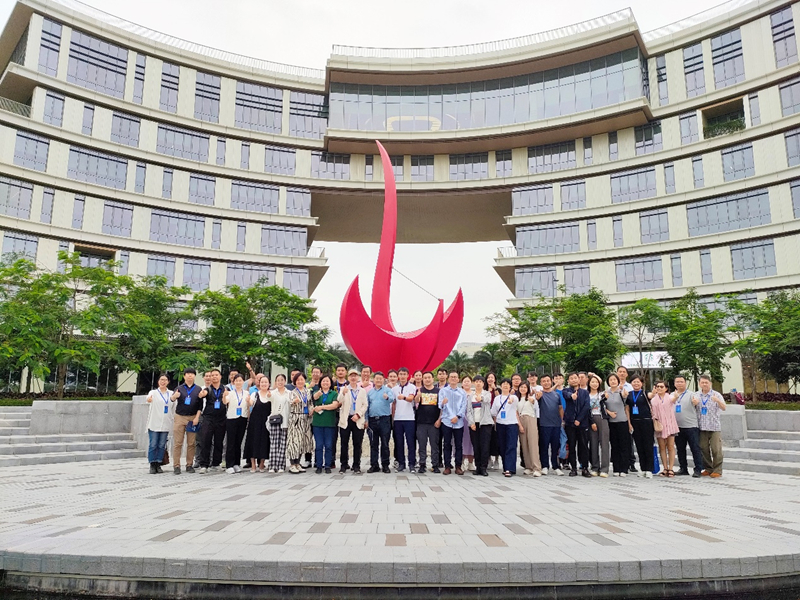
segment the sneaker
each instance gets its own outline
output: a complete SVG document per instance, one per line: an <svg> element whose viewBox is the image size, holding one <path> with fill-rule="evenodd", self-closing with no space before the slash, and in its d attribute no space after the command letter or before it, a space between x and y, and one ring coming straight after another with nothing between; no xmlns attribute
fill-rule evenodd
<svg viewBox="0 0 800 600"><path fill-rule="evenodd" d="M321 474L323 469L321 467L317 467L315 470L316 475L317 474Z"/></svg>
<svg viewBox="0 0 800 600"><path fill-rule="evenodd" d="M304 462L299 465L302 469L307 469L312 467L311 463L306 461L307 462Z"/></svg>
<svg viewBox="0 0 800 600"><path fill-rule="evenodd" d="M282 468L278 470L278 473L283 473L286 471Z"/></svg>
<svg viewBox="0 0 800 600"><path fill-rule="evenodd" d="M540 471L534 471L533 474L534 477L538 477L542 476L542 472Z"/></svg>
<svg viewBox="0 0 800 600"><path fill-rule="evenodd" d="M636 467L633 465L631 465L628 470L629 473L636 473L638 472Z"/></svg>
<svg viewBox="0 0 800 600"><path fill-rule="evenodd" d="M653 473L649 471L646 471L644 475L646 479L650 479L653 477Z"/></svg>
<svg viewBox="0 0 800 600"><path fill-rule="evenodd" d="M212 466L207 470L210 472L214 473L218 471L219 467L217 466Z"/></svg>
<svg viewBox="0 0 800 600"><path fill-rule="evenodd" d="M618 475L621 477L627 477L627 473L623 472L619 473Z"/></svg>
<svg viewBox="0 0 800 600"><path fill-rule="evenodd" d="M200 473L198 474L205 474L208 472L208 468L204 467L201 467L198 472ZM187 468L187 473L188 471L188 466Z"/></svg>
<svg viewBox="0 0 800 600"><path fill-rule="evenodd" d="M490 470L497 470L497 460L496 458L492 458L490 462L489 469Z"/></svg>
<svg viewBox="0 0 800 600"><path fill-rule="evenodd" d="M607 478L609 476L607 472L600 472L599 475L599 477L603 478Z"/></svg>
<svg viewBox="0 0 800 600"><path fill-rule="evenodd" d="M342 466L339 471L340 474L345 474L348 469L348 467Z"/></svg>
<svg viewBox="0 0 800 600"><path fill-rule="evenodd" d="M289 473L292 474L297 474L301 473L300 469L295 465L291 465L289 468Z"/></svg>
<svg viewBox="0 0 800 600"><path fill-rule="evenodd" d="M331 474L332 471L331 468L325 468L325 473L327 474Z"/></svg>
<svg viewBox="0 0 800 600"><path fill-rule="evenodd" d="M578 475L577 470L570 470L569 475L571 477L577 476Z"/></svg>
<svg viewBox="0 0 800 600"><path fill-rule="evenodd" d="M634 471L637 477L642 477L644 474L644 472L640 471Z"/></svg>
<svg viewBox="0 0 800 600"><path fill-rule="evenodd" d="M157 474L155 463L150 463L149 475L150 474Z"/></svg>
<svg viewBox="0 0 800 600"><path fill-rule="evenodd" d="M180 475L181 473L181 469L178 465L178 467L174 467L173 473L176 475Z"/></svg>
<svg viewBox="0 0 800 600"><path fill-rule="evenodd" d="M591 476L594 477L599 477L601 475L599 471L591 471Z"/></svg>
<svg viewBox="0 0 800 600"><path fill-rule="evenodd" d="M227 468L225 472L229 474L233 474L236 473L235 469L232 467L228 468Z"/></svg>
<svg viewBox="0 0 800 600"><path fill-rule="evenodd" d="M468 470L471 471L476 471L476 466L474 462L469 462L468 465Z"/></svg>
<svg viewBox="0 0 800 600"><path fill-rule="evenodd" d="M418 474L425 474L426 472L426 467L421 465L417 471Z"/></svg>
<svg viewBox="0 0 800 600"><path fill-rule="evenodd" d="M157 473L162 473L164 472L160 464L156 464L156 469Z"/></svg>
<svg viewBox="0 0 800 600"><path fill-rule="evenodd" d="M385 467L383 467L382 472L386 474L387 474L391 473L391 469L387 466Z"/></svg>
<svg viewBox="0 0 800 600"><path fill-rule="evenodd" d="M545 476L548 475L549 471L550 470L546 467L544 467L541 472L541 475Z"/></svg>
<svg viewBox="0 0 800 600"><path fill-rule="evenodd" d="M438 474L441 472L439 468L437 467L433 467L432 472Z"/></svg>
<svg viewBox="0 0 800 600"><path fill-rule="evenodd" d="M594 475L587 469L583 469L581 474L582 476L588 478L590 478Z"/></svg>
<svg viewBox="0 0 800 600"><path fill-rule="evenodd" d="M187 466L186 468L186 472L189 473L193 473L195 472L195 468L191 466Z"/></svg>
<svg viewBox="0 0 800 600"><path fill-rule="evenodd" d="M531 475L532 473L533 472L529 469L524 469L523 474L526 475Z"/></svg>
<svg viewBox="0 0 800 600"><path fill-rule="evenodd" d="M399 473L400 472L404 472L406 468L405 466L398 466L400 467L395 467L395 471Z"/></svg>
<svg viewBox="0 0 800 600"><path fill-rule="evenodd" d="M695 471L692 473L692 477L695 478L699 478L701 477L701 473L697 471Z"/></svg>
<svg viewBox="0 0 800 600"><path fill-rule="evenodd" d="M354 475L361 475L362 473L360 469L361 468L354 468L352 472L353 472Z"/></svg>
<svg viewBox="0 0 800 600"><path fill-rule="evenodd" d="M233 466L233 469L235 473L239 473L243 470L241 468L238 464Z"/></svg>
<svg viewBox="0 0 800 600"><path fill-rule="evenodd" d="M395 460L394 459L393 467L397 470L399 466L399 461Z"/></svg>
<svg viewBox="0 0 800 600"><path fill-rule="evenodd" d="M560 469L557 469L553 472L558 476L564 476L565 474L563 470L559 468Z"/></svg>

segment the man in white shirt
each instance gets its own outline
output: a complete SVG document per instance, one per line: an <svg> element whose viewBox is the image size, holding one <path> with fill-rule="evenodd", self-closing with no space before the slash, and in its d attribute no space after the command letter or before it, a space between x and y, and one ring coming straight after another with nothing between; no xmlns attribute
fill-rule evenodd
<svg viewBox="0 0 800 600"><path fill-rule="evenodd" d="M411 472L415 472L416 462L416 449L415 398L417 390L415 385L409 382L409 370L403 366L397 373L398 380L392 388L396 399L394 406L394 420L393 427L395 439L395 457L397 461L397 473L406 470L406 449L408 453L408 466Z"/></svg>

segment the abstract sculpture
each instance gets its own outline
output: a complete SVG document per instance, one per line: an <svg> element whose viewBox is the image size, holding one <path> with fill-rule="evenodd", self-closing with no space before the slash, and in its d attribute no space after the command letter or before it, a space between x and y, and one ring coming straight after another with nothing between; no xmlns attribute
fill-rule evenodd
<svg viewBox="0 0 800 600"><path fill-rule="evenodd" d="M385 188L384 210L379 252L372 291L371 318L366 312L359 291L359 277L355 278L345 294L340 313L340 327L343 339L350 352L363 364L370 365L374 371L385 371L406 367L413 373L416 369L427 370L433 369L441 364L455 346L462 326L464 313L461 289L450 306L445 312L443 300L439 300L433 319L425 328L410 332L397 332L392 321L390 307L390 295L393 264L397 233L397 199L394 175L388 154L380 142L376 142L380 153L384 172Z"/></svg>

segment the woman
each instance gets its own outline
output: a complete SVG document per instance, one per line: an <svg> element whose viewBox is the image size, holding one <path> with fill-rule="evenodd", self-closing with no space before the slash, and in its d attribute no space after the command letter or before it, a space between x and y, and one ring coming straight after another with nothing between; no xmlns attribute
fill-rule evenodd
<svg viewBox="0 0 800 600"><path fill-rule="evenodd" d="M244 457L250 461L250 470L253 474L258 467L259 472L265 472L265 463L270 454L270 433L267 427L267 421L272 411L272 401L270 393L270 381L268 376L260 376L257 391L249 397L250 418L247 430L247 439L244 448L250 452Z"/></svg>
<svg viewBox="0 0 800 600"><path fill-rule="evenodd" d="M271 444L269 455L269 470L274 473L284 473L286 458L287 434L289 423L291 393L286 387L286 376L279 373L276 377L276 389L267 391L266 396L271 399L273 412L268 419L269 437Z"/></svg>
<svg viewBox="0 0 800 600"><path fill-rule="evenodd" d="M510 477L516 474L517 454L517 446L519 434L524 432L524 426L520 426L518 421L517 410L519 402L517 397L511 393L511 380L504 378L501 383L501 392L493 401L491 412L495 420L497 431L498 443L503 461L504 477Z"/></svg>
<svg viewBox="0 0 800 600"><path fill-rule="evenodd" d="M463 437L462 441L463 455L462 471L475 471L475 462L474 464L475 452L471 439L469 427L463 427ZM473 401L474 393L472 386L472 378L466 375L462 380L462 389L467 395L467 403L469 404Z"/></svg>
<svg viewBox="0 0 800 600"><path fill-rule="evenodd" d="M494 430L494 424L491 414L492 397L490 393L484 389L485 381L482 376L477 376L474 381L474 393L468 400L466 417L472 440L472 445L475 453L476 475L488 476L489 447L491 435Z"/></svg>
<svg viewBox="0 0 800 600"><path fill-rule="evenodd" d="M233 390L224 390L223 403L227 406L226 417L226 434L227 438L226 455L226 472L230 474L241 472L242 444L248 425L248 418L250 411L250 392L244 389L244 379L242 375L237 373L234 377L233 384ZM255 461L250 461L251 467L251 472L254 472ZM253 457L247 456L248 460Z"/></svg>
<svg viewBox="0 0 800 600"><path fill-rule="evenodd" d="M653 419L658 420L662 427L662 431L655 433L658 444L661 461L664 470L659 474L664 477L674 477L675 445L675 436L679 431L675 410L675 404L677 400L677 394L669 394L666 383L660 379L656 384L651 399L651 408Z"/></svg>
<svg viewBox="0 0 800 600"><path fill-rule="evenodd" d="M291 382L295 388L292 392L292 397L290 406L289 425L287 436L287 451L290 461L290 473L295 474L304 473L305 469L300 466L300 459L304 454L313 452L313 444L311 430L311 408L312 400L309 392L306 388L306 378L304 373L298 371Z"/></svg>
<svg viewBox="0 0 800 600"><path fill-rule="evenodd" d="M605 407L608 420L611 461L614 475L621 477L627 476L630 459L631 440L629 430L625 401L619 379L616 374L612 373L607 378L608 389L604 392L604 399L600 402Z"/></svg>
<svg viewBox="0 0 800 600"><path fill-rule="evenodd" d="M499 464L500 448L498 443L497 432L496 428L493 428L490 443L490 463L488 468L491 470L496 470ZM496 376L493 372L489 372L486 376L486 389L490 394L492 401L501 393L496 383Z"/></svg>
<svg viewBox="0 0 800 600"><path fill-rule="evenodd" d="M422 383L423 373L420 369L414 372L413 381L413 382L418 392L422 387Z"/></svg>
<svg viewBox="0 0 800 600"><path fill-rule="evenodd" d="M333 384L331 376L323 375L319 382L319 389L314 394L313 398L314 412L312 420L315 451L316 474L320 474L324 467L326 474L331 474L331 466L334 459L334 441L337 431L338 409L340 404L336 390L332 388Z"/></svg>
<svg viewBox="0 0 800 600"><path fill-rule="evenodd" d="M169 432L172 431L175 411L175 401L171 401L172 392L167 387L169 383L169 377L163 373L158 378L158 388L150 391L147 396L146 400L150 405L147 426L149 439L148 458L150 465L149 474L162 473L161 463L163 462Z"/></svg>
<svg viewBox="0 0 800 600"><path fill-rule="evenodd" d="M592 427L590 429L590 450L592 469L592 475L602 477L608 477L610 453L610 442L608 418L603 403L604 395L601 389L602 381L596 374L589 374L588 387L590 402Z"/></svg>
<svg viewBox="0 0 800 600"><path fill-rule="evenodd" d="M654 433L651 409L647 394L642 390L643 380L637 373L630 382L633 389L628 395L626 401L626 413L629 423L629 431L633 437L640 464L640 473L644 474L645 478L652 478L653 460Z"/></svg>
<svg viewBox="0 0 800 600"><path fill-rule="evenodd" d="M518 411L522 428L520 432L520 437L525 469L523 474L541 477L541 462L539 448L537 401L527 381L522 381L518 389L519 399Z"/></svg>

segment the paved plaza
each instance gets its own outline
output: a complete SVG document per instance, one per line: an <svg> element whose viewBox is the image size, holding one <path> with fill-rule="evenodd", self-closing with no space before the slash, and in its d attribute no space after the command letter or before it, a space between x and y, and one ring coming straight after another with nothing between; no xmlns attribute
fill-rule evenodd
<svg viewBox="0 0 800 600"><path fill-rule="evenodd" d="M354 475L224 474L149 475L143 460L110 461L4 468L0 480L3 508L0 525L1 567L7 571L200 580L327 583L461 584L468 583L620 582L736 577L800 572L800 477L727 471L721 480L613 478L524 477L394 474Z"/></svg>

